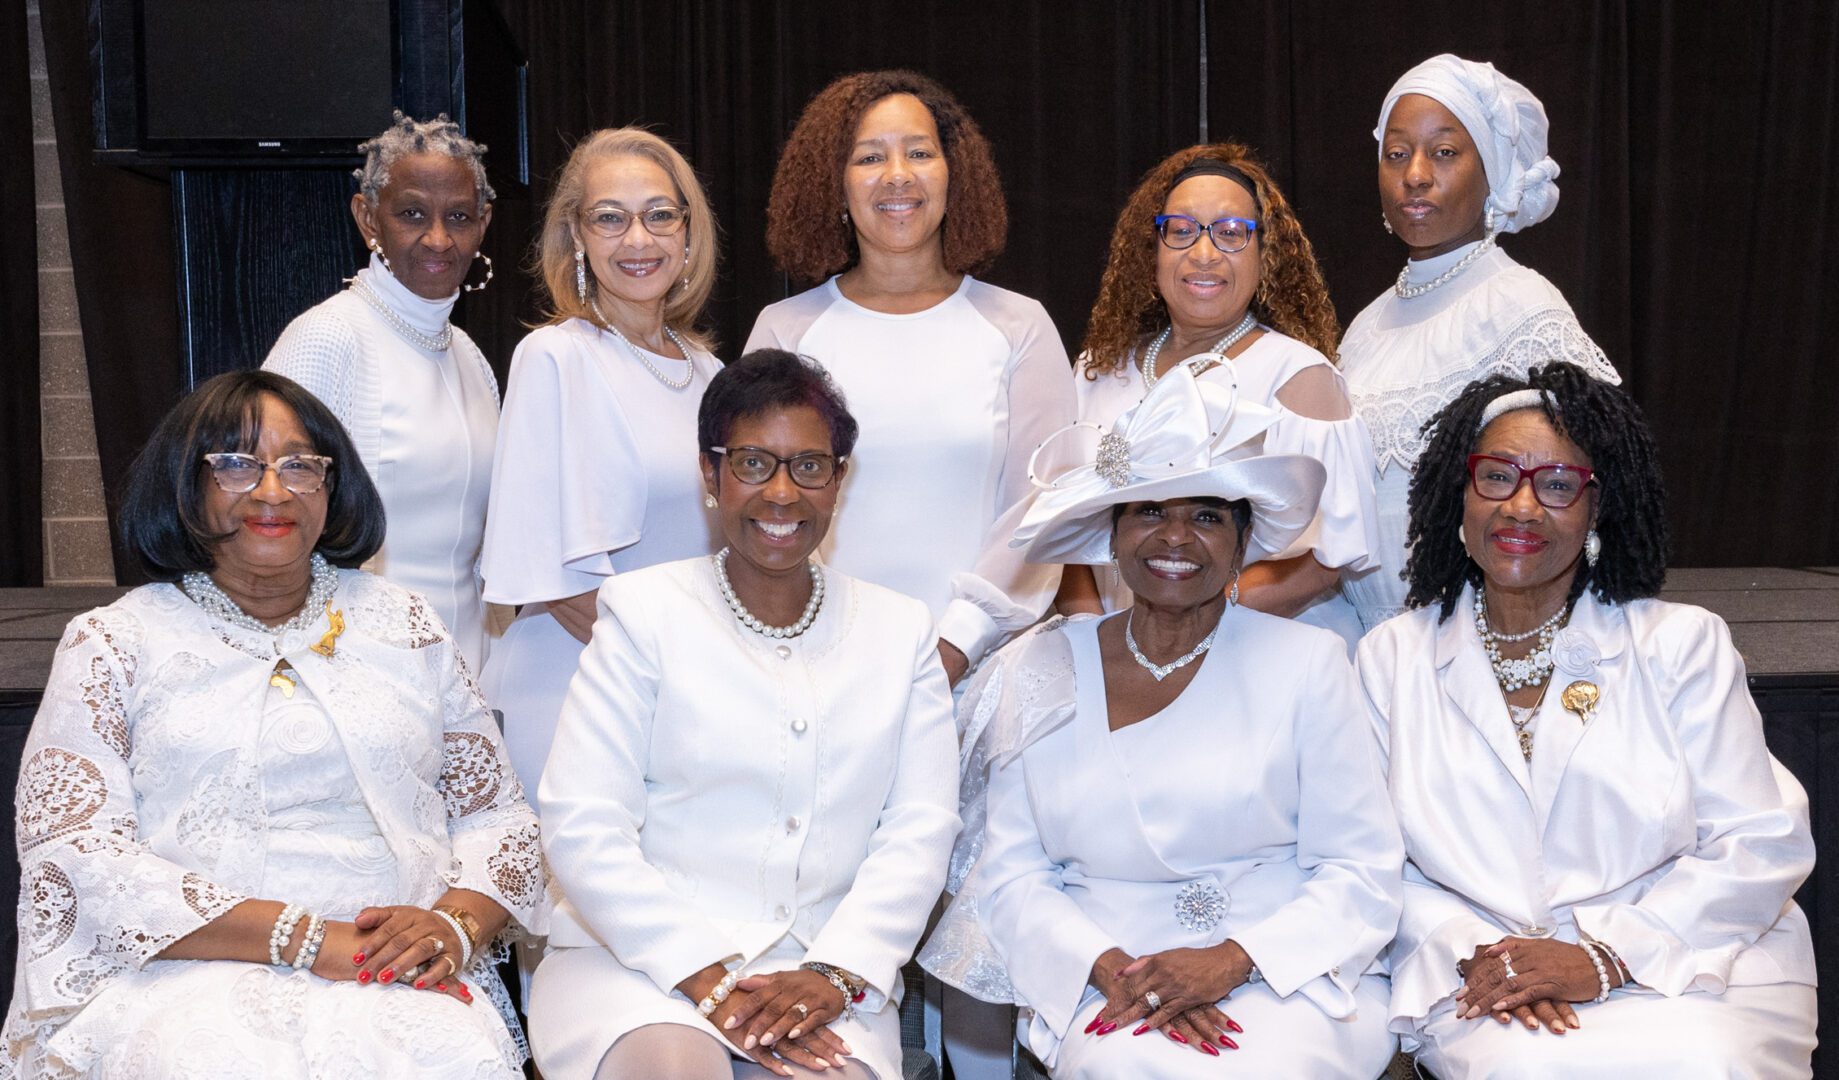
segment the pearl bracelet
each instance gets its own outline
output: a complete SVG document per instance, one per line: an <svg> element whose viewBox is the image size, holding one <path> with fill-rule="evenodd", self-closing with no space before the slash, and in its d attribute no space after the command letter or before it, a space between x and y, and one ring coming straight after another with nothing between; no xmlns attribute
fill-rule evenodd
<svg viewBox="0 0 1839 1080"><path fill-rule="evenodd" d="M327 927L324 919L316 914L309 916L308 927L301 946L292 962L291 967L296 970L310 970L317 957L326 935Z"/></svg>
<svg viewBox="0 0 1839 1080"><path fill-rule="evenodd" d="M454 916L440 909L434 909L432 913L449 924L458 939L460 954L458 971L464 971L469 967L473 949L473 944L470 936Z"/></svg>
<svg viewBox="0 0 1839 1080"><path fill-rule="evenodd" d="M282 956L282 950L290 940L295 927L306 912L300 905L290 903L284 906L271 931L269 942L270 965L281 967L287 966Z"/></svg>
<svg viewBox="0 0 1839 1080"><path fill-rule="evenodd" d="M732 992L739 979L738 971L728 971L714 988L697 1005L698 1012L704 1017L708 1017Z"/></svg>
<svg viewBox="0 0 1839 1080"><path fill-rule="evenodd" d="M1599 948L1594 942L1586 942L1583 946L1593 965L1599 982L1599 994L1593 999L1595 1003L1601 1003L1608 998L1610 991L1610 983L1606 968Z"/></svg>

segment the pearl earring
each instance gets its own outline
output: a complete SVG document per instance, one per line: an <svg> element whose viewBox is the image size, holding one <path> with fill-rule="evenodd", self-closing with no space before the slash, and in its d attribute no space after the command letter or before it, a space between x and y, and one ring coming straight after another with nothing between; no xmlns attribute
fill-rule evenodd
<svg viewBox="0 0 1839 1080"><path fill-rule="evenodd" d="M846 224L848 224L850 220L849 214L847 210L841 211L841 221Z"/></svg>
<svg viewBox="0 0 1839 1080"><path fill-rule="evenodd" d="M368 247L377 257L382 263L385 269L393 275L393 269L379 242L375 237L371 237L368 242Z"/></svg>
<svg viewBox="0 0 1839 1080"><path fill-rule="evenodd" d="M1600 557L1602 545L1600 536L1594 528L1588 532L1583 549L1585 559L1588 566L1593 568L1597 563Z"/></svg>
<svg viewBox="0 0 1839 1080"><path fill-rule="evenodd" d="M478 285L462 284L462 290L466 292L479 292L484 290L492 279L494 273L492 260L481 252L475 252L475 260L482 260L485 265L485 277Z"/></svg>
<svg viewBox="0 0 1839 1080"><path fill-rule="evenodd" d="M1466 548L1466 536L1462 524L1459 523L1458 528L1458 533L1459 543Z"/></svg>
<svg viewBox="0 0 1839 1080"><path fill-rule="evenodd" d="M588 295L585 262L585 255L583 249L577 249L574 254L575 262L575 277L579 299L584 303L588 300Z"/></svg>
<svg viewBox="0 0 1839 1080"><path fill-rule="evenodd" d="M1484 207L1484 217L1483 222L1485 235L1493 236L1496 231L1496 215L1493 206Z"/></svg>
<svg viewBox="0 0 1839 1080"><path fill-rule="evenodd" d="M709 509L713 509L717 507L717 501L713 494L705 493L703 502L705 507Z"/></svg>

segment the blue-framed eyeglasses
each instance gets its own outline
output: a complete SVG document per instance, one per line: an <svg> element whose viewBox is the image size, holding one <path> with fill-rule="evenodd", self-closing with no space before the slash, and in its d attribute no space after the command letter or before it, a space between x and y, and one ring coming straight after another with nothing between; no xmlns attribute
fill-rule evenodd
<svg viewBox="0 0 1839 1080"><path fill-rule="evenodd" d="M1235 217L1224 217L1205 225L1189 215L1163 214L1155 217L1155 226L1165 246L1177 250L1184 250L1193 246L1205 232L1216 248L1223 253L1233 253L1243 250L1259 227L1256 221Z"/></svg>

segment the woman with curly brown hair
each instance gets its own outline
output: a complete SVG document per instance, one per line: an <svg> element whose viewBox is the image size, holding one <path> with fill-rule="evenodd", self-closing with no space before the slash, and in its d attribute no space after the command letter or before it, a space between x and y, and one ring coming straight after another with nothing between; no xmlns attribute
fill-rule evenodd
<svg viewBox="0 0 1839 1080"><path fill-rule="evenodd" d="M1353 415L1341 377L1327 358L1335 349L1339 329L1313 249L1282 192L1246 146L1226 141L1181 149L1152 169L1134 191L1118 219L1076 381L1080 420L1106 428L1141 400L1160 375L1185 362L1204 380L1234 385L1240 401L1275 409L1279 416L1264 436L1263 453L1307 453L1327 466L1328 481L1307 549L1248 568L1232 585L1242 603L1262 611L1298 618L1340 632L1351 643L1359 637L1359 624L1335 590L1339 572L1366 569L1375 545L1371 444L1363 423ZM1087 567L1068 567L1059 600L1062 611L1113 611L1129 602L1115 575L1096 576Z"/></svg>
<svg viewBox="0 0 1839 1080"><path fill-rule="evenodd" d="M939 625L941 659L954 682L1005 636L1034 622L1051 604L1058 568L1026 565L1007 542L1015 522L1001 520L1029 494L1028 456L1048 434L1074 420L1067 353L1040 303L976 279L1002 252L1008 216L990 146L961 104L933 80L907 71L850 74L832 83L809 103L782 152L768 207L768 248L790 276L821 285L763 310L745 348L784 348L819 360L842 387L863 428L844 495L851 506L822 545L826 565L926 601Z"/></svg>

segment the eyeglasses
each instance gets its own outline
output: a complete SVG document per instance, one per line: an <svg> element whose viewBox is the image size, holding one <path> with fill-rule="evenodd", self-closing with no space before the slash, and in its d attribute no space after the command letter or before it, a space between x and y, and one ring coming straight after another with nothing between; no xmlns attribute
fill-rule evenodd
<svg viewBox="0 0 1839 1080"><path fill-rule="evenodd" d="M212 453L203 455L204 462L211 468L214 481L220 489L228 493L241 494L254 490L261 483L268 468L275 471L283 487L296 495L308 495L318 492L324 485L335 461L331 457L308 454L287 455L268 463L252 455L240 453Z"/></svg>
<svg viewBox="0 0 1839 1080"><path fill-rule="evenodd" d="M614 239L624 236L635 219L639 221L652 236L670 236L681 230L687 220L688 211L680 207L661 205L650 207L637 213L613 206L597 206L589 209L583 216L588 228L603 238Z"/></svg>
<svg viewBox="0 0 1839 1080"><path fill-rule="evenodd" d="M750 447L729 448L717 446L710 448L710 452L726 456L730 471L738 481L751 485L765 485L783 465L793 483L799 487L812 490L821 489L832 483L843 460L826 453L814 452L784 458L766 450Z"/></svg>
<svg viewBox="0 0 1839 1080"><path fill-rule="evenodd" d="M1505 501L1513 497L1529 478L1538 504L1550 509L1566 509L1576 503L1587 486L1596 482L1593 469L1569 464L1549 464L1527 469L1509 460L1488 455L1472 454L1466 459L1475 495L1491 501Z"/></svg>
<svg viewBox="0 0 1839 1080"><path fill-rule="evenodd" d="M1234 253L1244 249L1259 226L1256 221L1235 217L1224 217L1206 225L1187 215L1164 214L1155 216L1155 226L1165 246L1179 251L1192 247L1205 232L1217 250L1226 253Z"/></svg>

